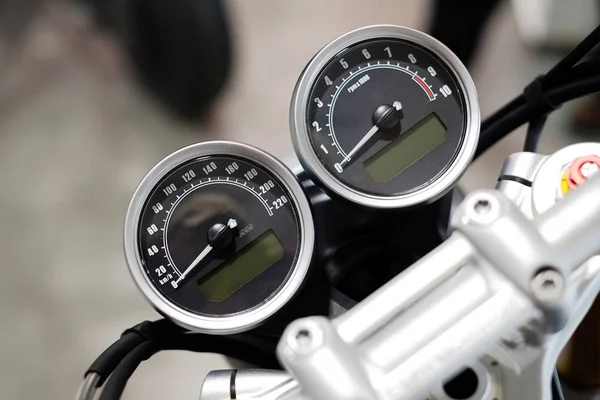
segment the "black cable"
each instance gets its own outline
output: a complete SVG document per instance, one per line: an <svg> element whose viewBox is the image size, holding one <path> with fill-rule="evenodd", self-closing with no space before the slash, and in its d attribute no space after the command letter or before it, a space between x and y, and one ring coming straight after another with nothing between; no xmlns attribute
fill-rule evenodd
<svg viewBox="0 0 600 400"><path fill-rule="evenodd" d="M582 62L578 64L590 51L600 43L600 26L597 26L591 33L560 61L556 65L540 78L541 87L546 91L551 89L559 85L570 77L582 77L587 74L597 74L599 69L598 66L598 60L592 60L596 65L586 62ZM482 131L499 122L507 115L519 107L526 103L525 97L520 95L498 110L483 121L481 128ZM587 66L582 65L587 63Z"/></svg>
<svg viewBox="0 0 600 400"><path fill-rule="evenodd" d="M558 79L590 52L595 47L600 43L600 26L598 26L582 41L570 52L550 70L545 74L544 81L545 84L551 82L556 79Z"/></svg>
<svg viewBox="0 0 600 400"><path fill-rule="evenodd" d="M551 385L552 385L552 399L555 400L565 400L565 399L560 381L556 368L555 368L553 373Z"/></svg>
<svg viewBox="0 0 600 400"><path fill-rule="evenodd" d="M171 338L160 347L164 350L182 350L203 353L214 353L237 359L264 369L282 369L275 355L276 341L265 341L250 334L241 334L233 336L224 336L197 334L188 334Z"/></svg>
<svg viewBox="0 0 600 400"><path fill-rule="evenodd" d="M598 75L600 70L600 57L595 57L588 60L582 62L573 67L568 73L566 73L561 77L555 80L558 84L552 86L557 86L573 79L590 77Z"/></svg>
<svg viewBox="0 0 600 400"><path fill-rule="evenodd" d="M251 335L243 334L229 337L212 335L196 334L191 333L172 336L167 338L157 347L155 343L145 342L139 345L122 360L109 378L99 400L116 400L120 399L128 381L139 365L160 350L183 350L196 352L215 353L234 358L267 369L281 369L275 355L275 349L271 345L262 342Z"/></svg>
<svg viewBox="0 0 600 400"><path fill-rule="evenodd" d="M543 128L547 119L547 115L543 115L531 121L530 121L525 139L523 151L527 152L536 152L539 142Z"/></svg>
<svg viewBox="0 0 600 400"><path fill-rule="evenodd" d="M494 124L481 131L480 138L475 156L477 158L507 134L525 123L531 119L538 116L532 115L528 105L524 104L512 111ZM546 95L553 104L560 105L566 102L582 96L600 91L600 76L595 76L565 84L546 93Z"/></svg>
<svg viewBox="0 0 600 400"><path fill-rule="evenodd" d="M525 104L531 116L524 144L524 151L529 152L533 152L537 151L538 144L546 121L549 114L559 108L562 105L553 103L546 93L543 86L544 76L537 78L523 89L523 96ZM594 68L583 71L579 71L588 66L588 64L577 69L571 69L571 80L573 76L579 79L584 79L588 73L596 77L598 69ZM570 81L566 79L566 84ZM560 83L565 85L565 82Z"/></svg>
<svg viewBox="0 0 600 400"><path fill-rule="evenodd" d="M106 385L103 390L99 400L107 400L120 399L128 380L135 371L141 362L149 358L156 353L157 349L151 342L144 342L137 347L124 358L122 360L108 380Z"/></svg>
<svg viewBox="0 0 600 400"><path fill-rule="evenodd" d="M548 97L554 102L558 104L562 104L568 101L593 93L600 91L600 74L598 76L567 84L559 88L551 90L548 94Z"/></svg>
<svg viewBox="0 0 600 400"><path fill-rule="evenodd" d="M123 359L128 354L141 344L148 341L153 342L159 340L158 338L171 336L185 331L184 329L165 319L161 319L153 322L145 321L123 332L122 336L108 348L93 362L84 375L85 376L91 373L95 373L99 375L99 379L97 387L100 387Z"/></svg>
<svg viewBox="0 0 600 400"><path fill-rule="evenodd" d="M523 95L519 95L504 106L489 116L482 122L481 127L482 131L487 129L496 123L503 118L508 114L516 109L526 103Z"/></svg>
<svg viewBox="0 0 600 400"><path fill-rule="evenodd" d="M600 70L600 58L592 58L594 59L587 60L575 66L567 73L560 77L560 81L557 79L554 83L554 88L558 87L561 85L581 79L598 75ZM481 131L485 131L516 109L526 104L525 96L522 94L512 100L504 106L486 118L481 125ZM547 91L553 89L546 87L549 85L542 82L542 86L546 92Z"/></svg>
<svg viewBox="0 0 600 400"><path fill-rule="evenodd" d="M123 336L116 341L99 356L86 371L85 376L91 373L95 373L99 375L98 387L103 385L104 381L114 370L124 357L128 354L144 341L141 336L130 333Z"/></svg>

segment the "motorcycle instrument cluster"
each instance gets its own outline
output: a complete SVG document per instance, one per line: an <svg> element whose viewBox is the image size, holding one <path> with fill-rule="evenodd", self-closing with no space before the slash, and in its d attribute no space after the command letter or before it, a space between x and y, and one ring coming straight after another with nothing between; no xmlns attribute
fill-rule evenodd
<svg viewBox="0 0 600 400"><path fill-rule="evenodd" d="M532 192L533 213L545 210L573 192L600 169L599 155L591 143L572 146L547 158L535 153L547 115L568 101L600 91L599 58L585 57L600 41L599 26L554 67L528 84L522 93L482 121L475 86L463 63L444 45L428 35L409 28L381 24L355 30L331 41L308 62L293 91L289 116L292 144L300 165L287 165L256 147L228 141L207 141L186 147L165 157L140 181L127 210L124 232L125 255L133 280L144 297L165 319L143 322L128 329L89 366L77 399L90 399L101 386L101 400L119 399L127 382L139 364L161 350L215 352L269 370L288 367L295 380L286 371L220 371L205 378L201 398L238 398L263 392L278 398L293 393L321 395L312 386L322 371L306 361L335 344L335 335L363 337L406 337L406 326L370 317L390 300L389 283L419 271L416 260L438 260L448 237L452 203L460 199L460 190L452 191L472 160L519 126L528 123L524 151L516 155L520 161L506 164L500 183ZM430 397L469 398L492 396L487 388L496 387L504 394L503 370L500 363L488 363L494 372L479 374L472 365L447 382L447 371L440 369ZM411 293L396 293L413 304L428 305L438 297L420 297L444 277L425 267L425 274L434 274L431 282L422 279ZM371 398L372 381L360 379L355 388ZM557 372L552 377L553 397L562 398ZM373 349L384 357L391 372L399 369L389 355ZM460 260L449 260L443 272L465 264ZM385 386L385 396L400 393L398 387ZM355 371L357 364L339 367L343 373ZM432 345L432 359L445 352ZM533 180L530 164L535 161L539 167ZM399 364L408 373L416 363ZM338 318L330 325L319 317ZM347 344L354 349L358 340L349 339ZM277 342L283 342L277 358ZM532 279L551 272L544 270Z"/></svg>
<svg viewBox="0 0 600 400"><path fill-rule="evenodd" d="M250 146L228 142L206 142L187 147L165 158L144 178L135 193L128 212L125 230L125 250L131 273L140 290L158 311L183 327L204 333L227 334L249 330L273 315L294 297L307 274L315 245L315 232L310 204L295 175L275 158ZM425 34L406 28L391 26L374 26L353 31L331 42L313 58L302 74L294 92L291 107L291 131L297 156L312 180L331 195L366 207L395 209L432 202L450 190L467 167L475 151L479 129L479 110L474 86L464 66L445 46Z"/></svg>

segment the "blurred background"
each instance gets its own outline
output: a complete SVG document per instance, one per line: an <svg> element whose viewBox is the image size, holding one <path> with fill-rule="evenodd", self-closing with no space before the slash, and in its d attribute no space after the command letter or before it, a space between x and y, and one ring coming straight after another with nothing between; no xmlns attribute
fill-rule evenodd
<svg viewBox="0 0 600 400"><path fill-rule="evenodd" d="M293 1L263 0L202 0L151 1L131 14L124 9L141 1L0 0L0 316L2 323L0 346L0 397L4 399L72 399L87 367L123 330L142 320L159 318L134 287L126 267L121 244L124 218L130 196L145 173L161 158L184 145L217 138L244 141L282 157L292 153L288 124L289 101L295 82L306 63L327 42L349 30L366 25L385 23L403 25L431 32L457 49L476 80L484 117L518 94L528 82L551 66L599 22L596 0L537 0L491 1L443 0L445 5L419 0L315 0ZM206 371L228 365L220 356L175 353L158 355L142 365L128 385L125 399L196 399ZM541 152L550 152L571 142L598 139L599 101L593 98L567 105L549 119L540 147ZM506 138L476 162L461 183L464 188L493 187L504 157L522 148L523 130ZM465 29L480 43L466 44L458 32Z"/></svg>

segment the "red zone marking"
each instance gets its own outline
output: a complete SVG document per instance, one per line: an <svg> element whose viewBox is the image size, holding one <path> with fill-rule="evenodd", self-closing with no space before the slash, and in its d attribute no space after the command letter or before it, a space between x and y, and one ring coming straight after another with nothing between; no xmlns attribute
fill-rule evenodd
<svg viewBox="0 0 600 400"><path fill-rule="evenodd" d="M414 74L412 79L420 85L424 90L428 96L430 100L431 101L435 100L435 96L431 89L429 87L421 78Z"/></svg>

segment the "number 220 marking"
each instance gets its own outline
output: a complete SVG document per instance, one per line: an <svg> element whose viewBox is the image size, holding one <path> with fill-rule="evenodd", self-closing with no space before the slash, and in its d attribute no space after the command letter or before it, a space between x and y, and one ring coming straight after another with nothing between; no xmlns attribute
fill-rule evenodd
<svg viewBox="0 0 600 400"><path fill-rule="evenodd" d="M280 196L282 197L278 198L272 203L274 208L277 209L281 208L282 206L288 202L287 198L284 196Z"/></svg>

